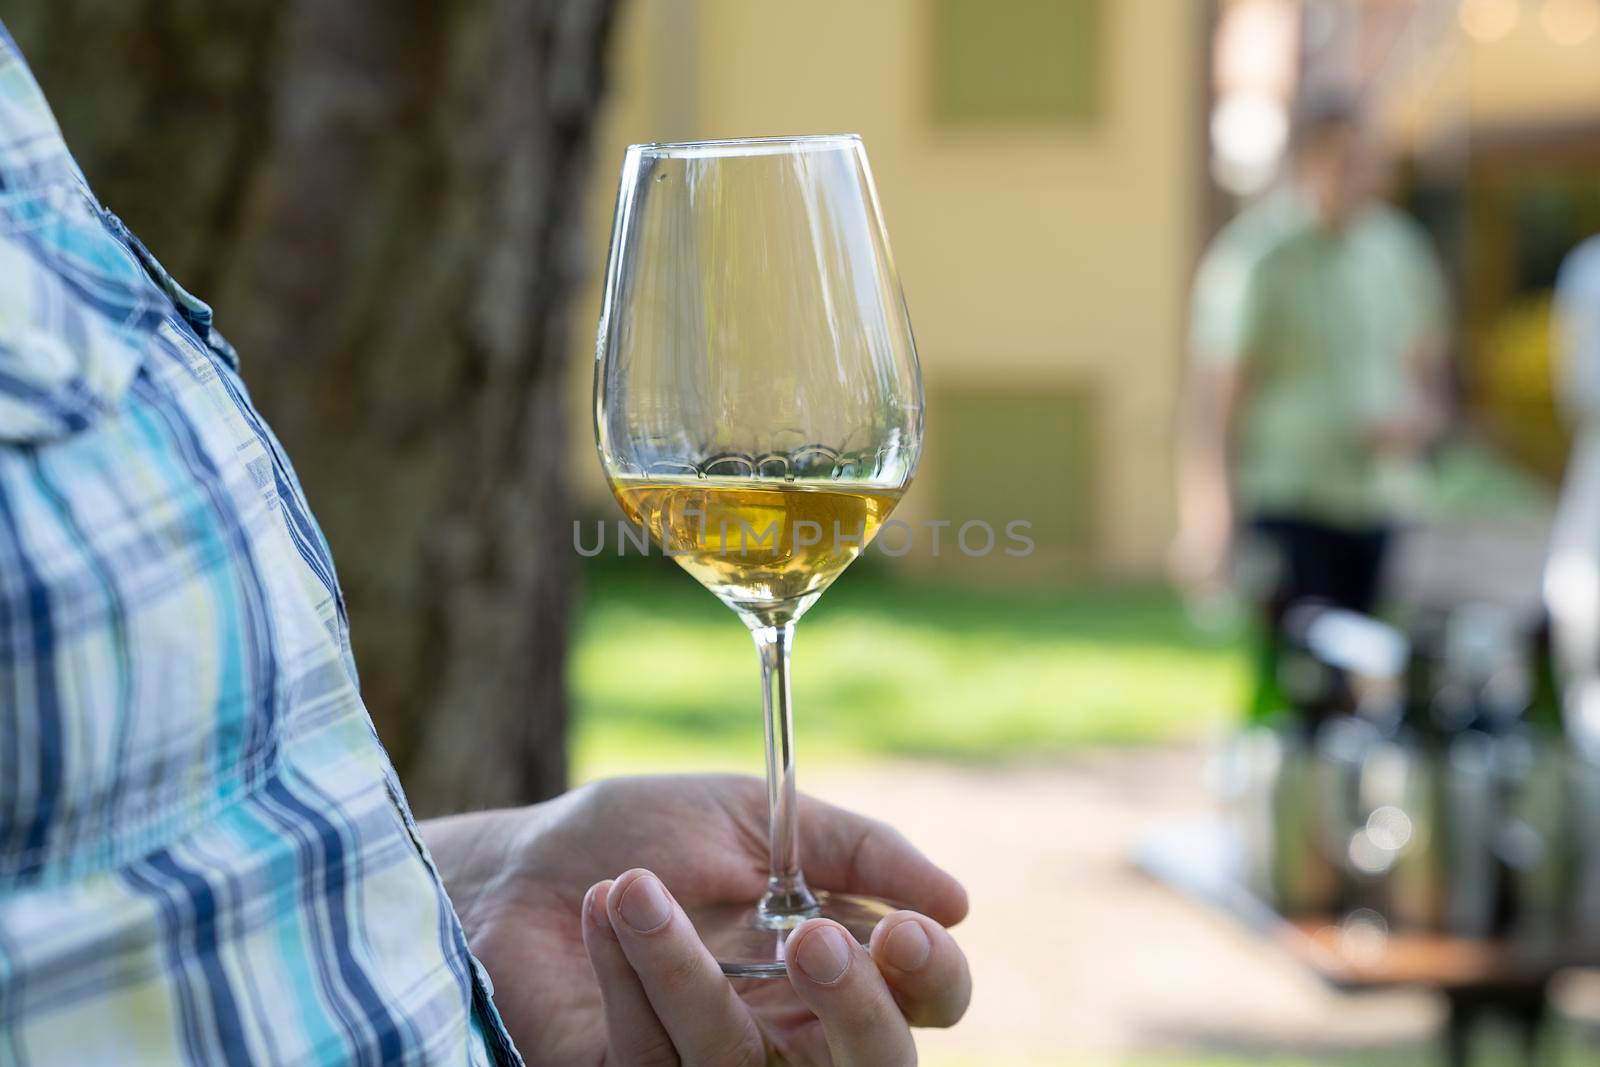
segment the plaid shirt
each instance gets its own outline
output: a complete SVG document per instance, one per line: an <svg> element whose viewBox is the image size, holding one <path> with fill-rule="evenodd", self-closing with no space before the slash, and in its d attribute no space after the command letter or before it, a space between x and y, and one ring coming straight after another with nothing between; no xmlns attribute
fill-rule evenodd
<svg viewBox="0 0 1600 1067"><path fill-rule="evenodd" d="M326 545L282 450L249 401L233 351L211 326L211 310L183 291L90 192L14 43L0 24L0 1066L147 1064L502 1064L518 1062L363 706L350 656L345 613Z"/></svg>

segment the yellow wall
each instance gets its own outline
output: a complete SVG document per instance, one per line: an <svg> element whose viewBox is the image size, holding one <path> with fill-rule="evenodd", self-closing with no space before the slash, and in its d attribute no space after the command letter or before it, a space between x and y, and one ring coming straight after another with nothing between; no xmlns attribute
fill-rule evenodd
<svg viewBox="0 0 1600 1067"><path fill-rule="evenodd" d="M1095 399L1097 417L1094 564L1105 575L1156 574L1171 530L1171 417L1179 374L1184 299L1197 236L1200 4L1184 0L1107 0L1106 113L1094 128L940 128L929 112L930 4L913 0L638 0L627 6L615 57L613 96L597 145L591 236L592 287L579 308L574 350L580 490L603 495L589 434L588 404L598 287L611 214L615 168L630 141L850 131L862 133L873 165L913 320L930 395L964 386L1087 387ZM913 521L937 510L926 467L900 513ZM1040 470L1038 492L1064 492L1049 470ZM1005 442L979 442L968 446L1004 450ZM1027 517L1028 500L1018 500L1016 517ZM929 438L940 430L930 410Z"/></svg>
<svg viewBox="0 0 1600 1067"><path fill-rule="evenodd" d="M1390 112L1404 139L1422 146L1466 123L1488 127L1589 118L1600 114L1600 35L1577 45L1556 44L1527 10L1509 35L1493 41L1476 41L1452 23L1439 44L1398 76Z"/></svg>
<svg viewBox="0 0 1600 1067"><path fill-rule="evenodd" d="M1491 123L1530 117L1558 118L1593 117L1600 108L1600 37L1578 46L1553 45L1532 19L1524 18L1517 31L1502 41L1487 44L1475 43L1462 54L1468 66L1472 113L1476 121Z"/></svg>

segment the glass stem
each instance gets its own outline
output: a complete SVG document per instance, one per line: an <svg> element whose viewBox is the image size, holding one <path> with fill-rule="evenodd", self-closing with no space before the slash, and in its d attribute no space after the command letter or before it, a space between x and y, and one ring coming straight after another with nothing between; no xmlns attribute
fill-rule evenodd
<svg viewBox="0 0 1600 1067"><path fill-rule="evenodd" d="M797 797L789 675L789 657L794 635L794 623L790 620L778 625L753 625L752 632L761 660L768 796L770 865L768 888L757 910L762 923L775 927L790 927L818 913L818 903L804 881L799 856Z"/></svg>

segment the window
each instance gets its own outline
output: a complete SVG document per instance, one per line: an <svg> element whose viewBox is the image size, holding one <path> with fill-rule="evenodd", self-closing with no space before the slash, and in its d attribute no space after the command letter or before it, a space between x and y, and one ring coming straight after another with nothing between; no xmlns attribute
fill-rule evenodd
<svg viewBox="0 0 1600 1067"><path fill-rule="evenodd" d="M1042 385L1035 387L947 387L930 396L929 441L940 516L959 524L972 518L989 521L1005 545L1006 524L1016 518L1028 521L1042 561L1086 561L1092 553L1096 514L1094 484L1094 405L1087 389Z"/></svg>
<svg viewBox="0 0 1600 1067"><path fill-rule="evenodd" d="M1103 0L933 0L933 111L938 122L956 124L994 122L1085 123L1094 120L1100 109Z"/></svg>

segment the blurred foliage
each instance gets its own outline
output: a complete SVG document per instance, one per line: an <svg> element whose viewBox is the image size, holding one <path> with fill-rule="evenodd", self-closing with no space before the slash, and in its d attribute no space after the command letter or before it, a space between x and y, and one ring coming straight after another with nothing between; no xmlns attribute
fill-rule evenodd
<svg viewBox="0 0 1600 1067"><path fill-rule="evenodd" d="M858 565L800 623L793 680L801 761L806 764L889 756L981 760L1047 756L1086 743L1165 742L1198 738L1229 723L1245 682L1244 661L1234 650L1218 647L1192 628L1176 598L1159 589L989 590L950 586L936 579L895 578ZM747 633L731 612L666 560L633 558L590 561L572 668L575 778L591 778L606 773L713 767L755 773L763 766L757 661Z"/></svg>
<svg viewBox="0 0 1600 1067"><path fill-rule="evenodd" d="M1552 294L1546 289L1511 301L1489 327L1476 352L1473 378L1475 383L1472 406L1484 427L1515 457L1546 476L1560 476L1571 441L1561 423L1553 387L1551 328Z"/></svg>
<svg viewBox="0 0 1600 1067"><path fill-rule="evenodd" d="M1552 310L1552 293L1548 289L1521 298L1509 305L1498 320L1489 340L1489 354L1480 370L1487 385L1508 402L1527 407L1553 410L1552 353L1550 321Z"/></svg>
<svg viewBox="0 0 1600 1067"><path fill-rule="evenodd" d="M1463 306L1470 337L1470 358L1464 369L1469 388L1469 406L1475 421L1517 460L1549 478L1561 475L1570 442L1559 419L1554 397L1550 321L1551 293L1561 262L1581 240L1600 231L1600 187L1593 164L1519 156L1497 160L1475 172L1467 185L1471 253L1461 263L1467 279Z"/></svg>
<svg viewBox="0 0 1600 1067"><path fill-rule="evenodd" d="M1554 487L1518 464L1498 448L1476 437L1462 435L1450 440L1437 451L1432 462L1424 511L1426 518L1435 521L1508 520L1532 520L1548 515L1554 504Z"/></svg>

